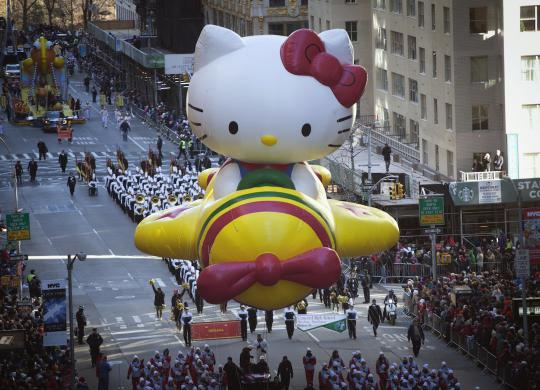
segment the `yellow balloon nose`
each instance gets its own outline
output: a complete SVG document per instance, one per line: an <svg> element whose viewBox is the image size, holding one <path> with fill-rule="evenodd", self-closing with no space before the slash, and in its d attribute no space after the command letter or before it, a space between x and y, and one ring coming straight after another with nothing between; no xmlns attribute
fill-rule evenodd
<svg viewBox="0 0 540 390"><path fill-rule="evenodd" d="M261 141L264 145L268 146L272 146L276 144L278 140L274 135L270 135L266 134L268 135L264 135L261 137Z"/></svg>

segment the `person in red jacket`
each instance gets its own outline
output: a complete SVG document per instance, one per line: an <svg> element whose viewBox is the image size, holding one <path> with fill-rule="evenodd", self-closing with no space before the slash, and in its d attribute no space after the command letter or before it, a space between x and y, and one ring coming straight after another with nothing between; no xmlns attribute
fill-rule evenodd
<svg viewBox="0 0 540 390"><path fill-rule="evenodd" d="M305 371L306 380L307 386L307 388L313 388L313 382L315 366L317 361L310 348L307 348L306 354L303 358L303 363Z"/></svg>
<svg viewBox="0 0 540 390"><path fill-rule="evenodd" d="M127 374L127 379L129 380L131 376L132 382L132 390L136 390L143 372L144 367L144 363L143 360L139 360L138 356L136 354L129 366Z"/></svg>

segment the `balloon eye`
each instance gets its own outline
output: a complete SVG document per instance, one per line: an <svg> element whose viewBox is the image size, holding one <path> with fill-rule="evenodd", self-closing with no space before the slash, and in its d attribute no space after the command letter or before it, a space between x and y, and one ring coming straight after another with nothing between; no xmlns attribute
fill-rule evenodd
<svg viewBox="0 0 540 390"><path fill-rule="evenodd" d="M233 121L232 120L229 124L229 132L234 135L235 134L238 132L238 126L237 122Z"/></svg>
<svg viewBox="0 0 540 390"><path fill-rule="evenodd" d="M311 131L311 125L308 123L307 123L302 126L301 132L304 137L308 137L310 135Z"/></svg>

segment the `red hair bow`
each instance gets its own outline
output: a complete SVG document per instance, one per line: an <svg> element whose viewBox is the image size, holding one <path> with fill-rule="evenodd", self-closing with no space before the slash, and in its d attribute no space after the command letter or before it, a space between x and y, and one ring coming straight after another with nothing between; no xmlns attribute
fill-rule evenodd
<svg viewBox="0 0 540 390"><path fill-rule="evenodd" d="M274 254L266 253L259 255L255 261L218 263L205 268L200 274L197 281L197 289L203 299L212 304L225 302L242 293L256 283L271 287L281 280L286 280L302 284L312 288L328 288L339 279L341 272L341 266L338 254L331 248L323 247L314 249L282 262Z"/></svg>
<svg viewBox="0 0 540 390"><path fill-rule="evenodd" d="M350 107L357 102L362 95L367 81L367 72L363 67L356 65L342 65L336 57L326 52L324 44L317 34L311 30L307 29L300 29L292 33L282 45L280 53L282 62L287 71L293 74L311 76L324 85L330 87L337 100L345 107Z"/></svg>

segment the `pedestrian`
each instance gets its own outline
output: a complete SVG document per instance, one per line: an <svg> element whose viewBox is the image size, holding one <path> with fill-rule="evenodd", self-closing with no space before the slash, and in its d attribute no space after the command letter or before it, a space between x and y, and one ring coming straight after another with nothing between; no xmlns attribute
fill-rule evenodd
<svg viewBox="0 0 540 390"><path fill-rule="evenodd" d="M82 345L83 343L84 345L83 337L84 339L84 329L87 323L85 314L84 313L84 308L83 306L79 306L79 308L76 314L77 330L78 344Z"/></svg>
<svg viewBox="0 0 540 390"><path fill-rule="evenodd" d="M62 171L62 173L65 173L68 161L68 156L67 154L63 149L59 155L58 160L58 161Z"/></svg>
<svg viewBox="0 0 540 390"><path fill-rule="evenodd" d="M241 336L243 341L247 341L247 323L248 313L245 309L245 306L241 305L239 310L238 313L238 317L240 318L241 332Z"/></svg>
<svg viewBox="0 0 540 390"><path fill-rule="evenodd" d="M45 143L41 140L37 143L37 145L39 156L39 160L41 161L43 157L43 160L46 160L47 158L48 149Z"/></svg>
<svg viewBox="0 0 540 390"><path fill-rule="evenodd" d="M204 301L196 288L194 296L194 300L197 312L197 314L201 314L203 313Z"/></svg>
<svg viewBox="0 0 540 390"><path fill-rule="evenodd" d="M482 163L483 171L491 171L491 157L490 153L485 153L483 157L482 158Z"/></svg>
<svg viewBox="0 0 540 390"><path fill-rule="evenodd" d="M156 319L158 320L162 320L163 307L165 306L165 295L160 286L156 290L155 284L153 280L149 280L152 287L154 294L154 304L156 312Z"/></svg>
<svg viewBox="0 0 540 390"><path fill-rule="evenodd" d="M361 278L361 283L363 291L364 299L364 304L369 303L370 299L370 293L368 276L367 274L363 274Z"/></svg>
<svg viewBox="0 0 540 390"><path fill-rule="evenodd" d="M91 119L91 109L90 102L86 102L84 112L84 117L87 121Z"/></svg>
<svg viewBox="0 0 540 390"><path fill-rule="evenodd" d="M372 324L374 336L376 337L377 335L377 329L382 320L382 312L380 306L376 304L376 300L374 299L373 298L372 303L369 307L368 312L368 321Z"/></svg>
<svg viewBox="0 0 540 390"><path fill-rule="evenodd" d="M131 129L128 120L124 118L124 119L120 125L120 129L122 133L123 139L125 141L127 141L128 137L128 133Z"/></svg>
<svg viewBox="0 0 540 390"><path fill-rule="evenodd" d="M162 151L163 141L160 135L159 134L157 140L156 144L159 156L162 157Z"/></svg>
<svg viewBox="0 0 540 390"><path fill-rule="evenodd" d="M291 339L294 333L294 328L295 314L293 310L292 311L291 306L289 306L284 310L284 314L285 322L288 338Z"/></svg>
<svg viewBox="0 0 540 390"><path fill-rule="evenodd" d="M222 370L226 373L227 390L241 390L241 372L239 367L235 363L230 355L227 359L227 364L226 362Z"/></svg>
<svg viewBox="0 0 540 390"><path fill-rule="evenodd" d="M86 93L89 93L90 91L90 77L86 76L84 79L83 83L84 83Z"/></svg>
<svg viewBox="0 0 540 390"><path fill-rule="evenodd" d="M96 103L97 99L97 93L98 93L94 85L92 88L91 95L92 93L92 102L95 103Z"/></svg>
<svg viewBox="0 0 540 390"><path fill-rule="evenodd" d="M100 111L100 115L102 124L102 127L107 128L108 126L108 115L109 115L108 111L105 107L103 105Z"/></svg>
<svg viewBox="0 0 540 390"><path fill-rule="evenodd" d="M272 332L273 320L273 310L266 310L265 313L265 321L268 334Z"/></svg>
<svg viewBox="0 0 540 390"><path fill-rule="evenodd" d="M38 168L38 165L34 158L32 157L31 161L28 164L27 169L30 175L30 180L31 182L35 182Z"/></svg>
<svg viewBox="0 0 540 390"><path fill-rule="evenodd" d="M76 183L76 179L73 174L74 173L70 172L67 182L67 186L69 187L70 195L73 196L74 194Z"/></svg>
<svg viewBox="0 0 540 390"><path fill-rule="evenodd" d="M99 372L98 376L99 380L98 385L98 390L108 390L109 388L109 375L112 368L111 364L107 362L107 356L103 354L99 367Z"/></svg>
<svg viewBox="0 0 540 390"><path fill-rule="evenodd" d="M387 173L389 173L389 169L390 165L391 157L392 150L390 146L386 143L382 150L382 154L385 162L386 172Z"/></svg>
<svg viewBox="0 0 540 390"><path fill-rule="evenodd" d="M263 338L261 334L257 334L256 343L255 341L255 346L257 357L257 361L259 361L262 356L266 357L267 352L268 348L268 344L266 340L264 339Z"/></svg>
<svg viewBox="0 0 540 390"><path fill-rule="evenodd" d="M17 183L18 184L22 184L22 181L23 167L20 161L18 159L15 165L15 175Z"/></svg>
<svg viewBox="0 0 540 390"><path fill-rule="evenodd" d="M310 348L307 348L306 354L303 358L303 363L305 372L306 382L307 389L313 389L313 382L316 363L317 361Z"/></svg>
<svg viewBox="0 0 540 390"><path fill-rule="evenodd" d="M255 329L256 331L257 323L257 309L253 307L249 307L247 310L248 316L248 321L249 325L250 333L254 333Z"/></svg>
<svg viewBox="0 0 540 390"><path fill-rule="evenodd" d="M407 336L409 342L412 342L414 357L418 357L421 345L425 342L425 337L422 328L419 324L416 317L411 324L408 329Z"/></svg>
<svg viewBox="0 0 540 390"><path fill-rule="evenodd" d="M97 328L93 328L91 334L87 337L86 342L89 345L92 365L92 367L96 367L96 360L100 351L100 347L103 342L103 339L101 335L97 332Z"/></svg>
<svg viewBox="0 0 540 390"><path fill-rule="evenodd" d="M347 325L349 336L352 339L356 339L356 324L357 312L354 308L354 306L350 305L348 309L346 311L347 321Z"/></svg>
<svg viewBox="0 0 540 390"><path fill-rule="evenodd" d="M493 161L493 167L495 171L502 171L503 169L504 162L504 158L500 150L498 148L496 151L496 154Z"/></svg>
<svg viewBox="0 0 540 390"><path fill-rule="evenodd" d="M277 372L280 382L281 388L287 390L289 389L290 384L291 380L293 377L293 368L291 363L288 359L287 356L283 356L283 358L278 367L278 372Z"/></svg>
<svg viewBox="0 0 540 390"><path fill-rule="evenodd" d="M183 327L183 336L186 347L190 347L191 345L191 328L192 318L193 318L192 314L189 310L187 303L184 306L184 310L181 316L181 319Z"/></svg>

